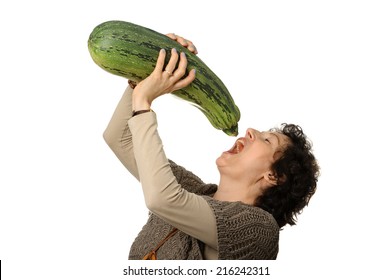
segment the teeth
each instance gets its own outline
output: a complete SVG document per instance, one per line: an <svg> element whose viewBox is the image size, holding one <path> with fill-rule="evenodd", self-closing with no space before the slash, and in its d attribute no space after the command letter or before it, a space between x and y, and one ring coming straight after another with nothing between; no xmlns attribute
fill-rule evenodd
<svg viewBox="0 0 391 280"><path fill-rule="evenodd" d="M242 152L240 151L242 151L244 147L244 143L241 142L243 141L236 141L233 147L228 151L226 151L232 154L238 154Z"/></svg>
<svg viewBox="0 0 391 280"><path fill-rule="evenodd" d="M236 144L236 148L235 146L236 150L236 152L237 154L241 152L243 150L244 146L242 142L238 141Z"/></svg>

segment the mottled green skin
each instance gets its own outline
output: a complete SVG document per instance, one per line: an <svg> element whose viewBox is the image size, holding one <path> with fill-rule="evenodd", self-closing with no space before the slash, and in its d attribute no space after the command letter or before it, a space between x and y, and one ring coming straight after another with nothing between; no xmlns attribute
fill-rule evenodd
<svg viewBox="0 0 391 280"><path fill-rule="evenodd" d="M190 85L183 89L173 92L173 94L193 104L203 112L213 126L217 129L223 130L227 135L234 136L238 135L238 122L240 118L240 113L239 109L235 104L228 90L219 78L203 63L199 57L195 55L175 41L164 35L147 28L123 21L109 21L101 24L94 28L88 40L88 48L92 58L97 65L110 73L124 77L136 83L147 77L154 69L159 52L161 48L167 49L166 64L170 57L170 50L175 47L180 52L185 52L188 60L187 72L194 68L197 70L196 78Z"/></svg>

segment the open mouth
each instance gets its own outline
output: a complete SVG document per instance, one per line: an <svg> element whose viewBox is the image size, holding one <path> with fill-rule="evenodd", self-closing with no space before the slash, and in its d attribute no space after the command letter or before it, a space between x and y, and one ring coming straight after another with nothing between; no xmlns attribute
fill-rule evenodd
<svg viewBox="0 0 391 280"><path fill-rule="evenodd" d="M239 138L235 143L233 147L229 150L227 152L231 154L238 154L243 150L244 146L244 142L242 138Z"/></svg>

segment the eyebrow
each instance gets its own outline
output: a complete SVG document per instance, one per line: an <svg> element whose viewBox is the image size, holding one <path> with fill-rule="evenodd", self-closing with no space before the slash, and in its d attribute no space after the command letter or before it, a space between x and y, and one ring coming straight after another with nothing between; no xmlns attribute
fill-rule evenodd
<svg viewBox="0 0 391 280"><path fill-rule="evenodd" d="M274 133L273 132L269 132L269 133L277 138L278 145L280 145L280 140L278 136Z"/></svg>

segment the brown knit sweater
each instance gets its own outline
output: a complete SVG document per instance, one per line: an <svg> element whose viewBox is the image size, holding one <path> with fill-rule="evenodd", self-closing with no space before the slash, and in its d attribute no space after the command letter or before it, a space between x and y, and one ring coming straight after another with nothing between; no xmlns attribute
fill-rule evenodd
<svg viewBox="0 0 391 280"><path fill-rule="evenodd" d="M224 202L215 200L211 197L218 187L213 184L204 184L197 176L171 161L170 164L174 174L178 181L186 190L203 196L213 210L216 218L218 245L218 258L224 260L255 260L260 259L265 260L276 259L278 253L279 227L272 215L262 209L239 202ZM131 248L129 255L130 260L142 259L148 252L155 248L158 243L172 230L172 226L167 223L156 215L151 213L147 222L135 240ZM180 231L178 231L175 235L165 242L163 246L157 251L157 258L169 260L198 260L203 259L203 244L196 239Z"/></svg>

